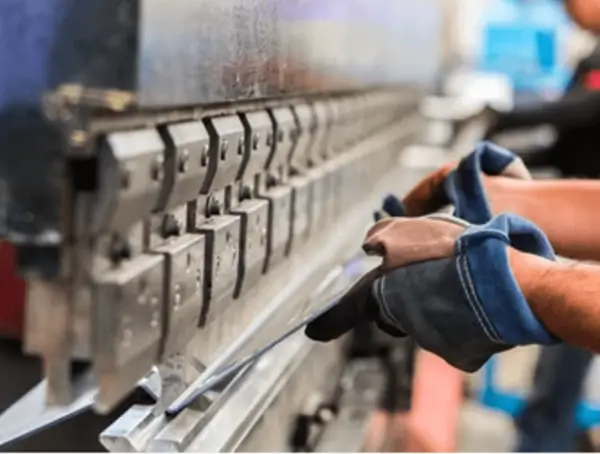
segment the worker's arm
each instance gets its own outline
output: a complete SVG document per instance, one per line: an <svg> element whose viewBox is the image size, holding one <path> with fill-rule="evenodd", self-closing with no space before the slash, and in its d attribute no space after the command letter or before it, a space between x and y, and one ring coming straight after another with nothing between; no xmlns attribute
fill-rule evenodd
<svg viewBox="0 0 600 454"><path fill-rule="evenodd" d="M600 282L600 266L581 263L559 261L555 262L533 255L521 252L511 248L509 252L510 267L522 291L532 310L547 328L558 337L571 344L600 353Z"/></svg>
<svg viewBox="0 0 600 454"><path fill-rule="evenodd" d="M512 212L530 220L540 227L548 237L557 254L574 259L600 261L600 235L598 229L600 222L600 181L592 180L564 180L526 181L500 177L485 176L483 182L492 213Z"/></svg>

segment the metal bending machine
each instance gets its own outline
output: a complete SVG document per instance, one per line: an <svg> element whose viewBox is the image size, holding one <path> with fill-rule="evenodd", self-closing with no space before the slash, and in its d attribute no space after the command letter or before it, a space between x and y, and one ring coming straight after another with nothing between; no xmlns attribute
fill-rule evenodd
<svg viewBox="0 0 600 454"><path fill-rule="evenodd" d="M395 352L387 367L408 374L393 381L400 389L410 388L410 358L397 353L412 350L386 339L374 339L369 330L327 345L312 344L295 325L347 288L362 238L384 193L405 191L416 178L397 164L400 151L414 140L422 121L416 107L440 60L438 29L442 20L441 1L266 0L4 0L0 8L0 235L14 247L17 271L27 285L22 319L2 320L3 335L18 339L27 357L1 356L13 376L31 356L42 359L44 380L28 393L18 392L0 418L0 444L17 443L39 430L53 430L85 410L109 416L98 440L110 451L337 451L362 449L370 413L379 406L387 375L376 353L382 345Z"/></svg>

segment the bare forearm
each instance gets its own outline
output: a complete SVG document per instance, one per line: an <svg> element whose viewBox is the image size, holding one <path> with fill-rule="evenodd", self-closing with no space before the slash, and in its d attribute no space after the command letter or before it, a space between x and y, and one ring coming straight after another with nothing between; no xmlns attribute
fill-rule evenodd
<svg viewBox="0 0 600 454"><path fill-rule="evenodd" d="M597 227L600 223L600 210L598 206L600 199L600 181L590 180L569 180L525 181L502 177L493 177L485 176L484 183L493 213L512 212L532 221L544 231L559 255L579 260L591 260L600 261L600 235Z"/></svg>
<svg viewBox="0 0 600 454"><path fill-rule="evenodd" d="M571 262L554 262L532 255L509 249L509 262L514 275L532 310L548 330L566 342L600 353L600 266Z"/></svg>

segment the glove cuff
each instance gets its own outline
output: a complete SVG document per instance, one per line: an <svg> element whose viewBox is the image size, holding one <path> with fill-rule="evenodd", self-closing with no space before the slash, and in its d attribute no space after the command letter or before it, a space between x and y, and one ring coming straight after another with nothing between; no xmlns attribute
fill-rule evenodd
<svg viewBox="0 0 600 454"><path fill-rule="evenodd" d="M522 251L555 260L552 248L545 234L531 222L514 215L503 214L480 226L471 226L458 240L456 246L456 261L463 288L473 311L490 339L495 341L516 345L538 344L549 345L559 341L542 324L531 310L510 268L508 258L507 247L511 246Z"/></svg>
<svg viewBox="0 0 600 454"><path fill-rule="evenodd" d="M448 175L444 182L444 189L448 198L454 206L455 210L454 215L474 224L483 224L489 221L493 216L487 198L483 184L482 174L493 175L505 174L509 176L528 179L530 176L519 158L514 153L489 142L480 142L473 153L462 159L457 168Z"/></svg>

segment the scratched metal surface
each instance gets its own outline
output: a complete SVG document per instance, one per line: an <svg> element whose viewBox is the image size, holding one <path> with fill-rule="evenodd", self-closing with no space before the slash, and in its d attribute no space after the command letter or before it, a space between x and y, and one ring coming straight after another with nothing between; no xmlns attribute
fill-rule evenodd
<svg viewBox="0 0 600 454"><path fill-rule="evenodd" d="M440 64L441 0L198 0L1 0L0 10L0 237L6 237L18 246L20 268L39 270L52 277L60 272L60 249L68 220L65 199L68 170L61 154L64 143L59 129L45 118L40 107L43 94L65 83L78 83L88 87L125 90L135 93L138 108L173 108L186 105L256 99L275 96L368 87L372 85L413 83L426 84L433 80Z"/></svg>
<svg viewBox="0 0 600 454"><path fill-rule="evenodd" d="M427 0L417 3L404 0L230 0L226 1L204 0L142 0L138 77L139 103L145 106L186 104L258 98L289 93L337 90L403 82L429 83L439 64L439 38L441 11L437 1ZM419 43L418 50L411 43Z"/></svg>

